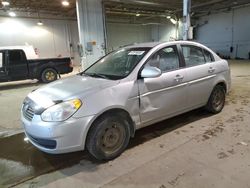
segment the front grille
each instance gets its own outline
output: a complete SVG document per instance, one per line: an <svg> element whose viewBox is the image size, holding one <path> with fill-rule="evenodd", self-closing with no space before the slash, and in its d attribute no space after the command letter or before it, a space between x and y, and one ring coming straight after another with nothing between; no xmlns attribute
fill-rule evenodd
<svg viewBox="0 0 250 188"><path fill-rule="evenodd" d="M34 113L33 109L29 106L28 105L24 105L23 108L23 115L25 118L26 119L30 121L32 121L33 117L34 117Z"/></svg>

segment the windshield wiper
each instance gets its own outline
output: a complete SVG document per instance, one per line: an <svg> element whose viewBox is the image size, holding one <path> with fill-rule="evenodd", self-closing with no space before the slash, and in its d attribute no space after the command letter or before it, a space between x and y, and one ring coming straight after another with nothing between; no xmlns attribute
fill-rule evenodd
<svg viewBox="0 0 250 188"><path fill-rule="evenodd" d="M95 73L85 73L83 74L88 76L100 78L106 79L109 79L109 77L103 74Z"/></svg>

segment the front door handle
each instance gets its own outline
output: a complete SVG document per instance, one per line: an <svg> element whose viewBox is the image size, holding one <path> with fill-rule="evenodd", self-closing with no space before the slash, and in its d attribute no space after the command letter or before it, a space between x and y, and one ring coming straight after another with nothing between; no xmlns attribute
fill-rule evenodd
<svg viewBox="0 0 250 188"><path fill-rule="evenodd" d="M208 71L209 73L213 73L215 70L215 68L211 67L210 67Z"/></svg>
<svg viewBox="0 0 250 188"><path fill-rule="evenodd" d="M178 75L175 76L174 80L177 82L179 82L183 80L184 78L184 76L178 74Z"/></svg>

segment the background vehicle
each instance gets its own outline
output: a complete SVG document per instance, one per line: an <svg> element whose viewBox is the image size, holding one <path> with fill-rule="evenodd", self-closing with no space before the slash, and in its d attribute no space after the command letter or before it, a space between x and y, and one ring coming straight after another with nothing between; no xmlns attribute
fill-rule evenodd
<svg viewBox="0 0 250 188"><path fill-rule="evenodd" d="M177 42L155 43L140 44L119 49L103 58L82 73L59 82L54 82L36 90L28 95L24 102L22 110L22 120L27 137L36 147L47 153L62 153L86 149L98 160L107 160L112 159L120 155L128 145L130 137L133 137L136 130L163 120L204 106L212 113L219 113L224 107L226 93L230 90L230 70L227 62L216 55L213 51L198 43L182 41Z"/></svg>
<svg viewBox="0 0 250 188"><path fill-rule="evenodd" d="M32 50L30 47L19 49L16 47L12 49L8 49L0 48L0 82L13 81L28 79L37 79L41 81L46 83L51 82L57 79L59 74L69 73L73 71L72 63L70 58L60 58L42 59L38 59L37 55ZM26 52L27 52L29 58L35 58L33 59L27 59Z"/></svg>

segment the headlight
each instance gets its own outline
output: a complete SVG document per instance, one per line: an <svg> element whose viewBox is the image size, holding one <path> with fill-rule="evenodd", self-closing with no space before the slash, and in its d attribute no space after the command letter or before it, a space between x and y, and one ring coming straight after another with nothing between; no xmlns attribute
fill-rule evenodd
<svg viewBox="0 0 250 188"><path fill-rule="evenodd" d="M72 100L60 103L51 107L50 107L42 113L41 117L43 121L51 122L58 121L64 121L71 117L82 105L82 104L81 100L77 99L73 99L75 100Z"/></svg>

